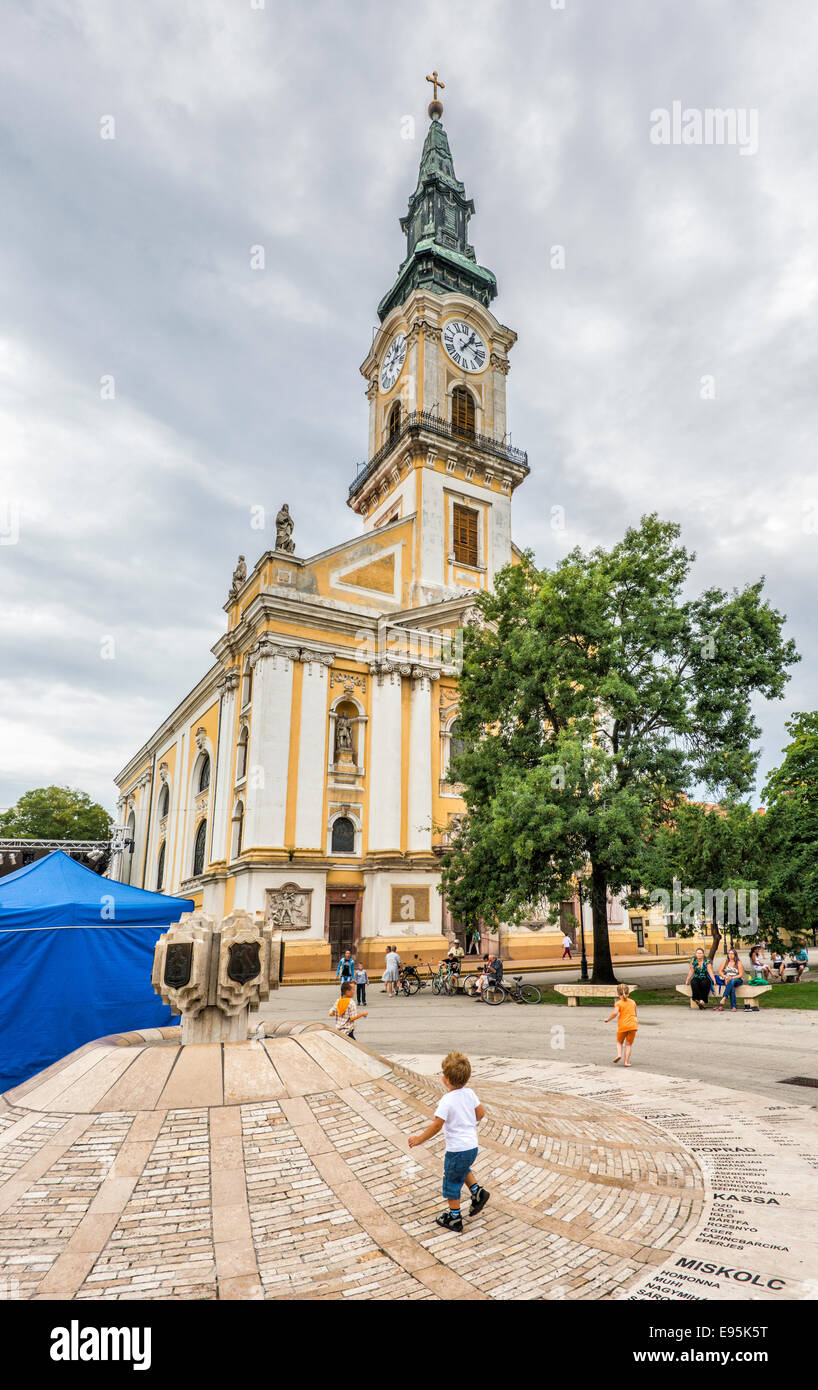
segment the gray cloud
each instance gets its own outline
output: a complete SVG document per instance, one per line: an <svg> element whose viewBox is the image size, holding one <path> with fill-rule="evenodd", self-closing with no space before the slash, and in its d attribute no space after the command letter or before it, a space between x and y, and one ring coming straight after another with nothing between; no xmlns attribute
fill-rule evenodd
<svg viewBox="0 0 818 1390"><path fill-rule="evenodd" d="M788 711L815 705L814 592L818 490L814 466L818 215L813 116L818 17L807 0L772 7L746 0L685 4L567 0L564 12L534 1L419 4L398 25L394 9L373 3L245 6L214 0L187 9L150 0L127 9L78 0L29 6L4 17L0 133L6 196L0 258L4 300L0 410L0 531L6 504L19 507L20 543L2 546L2 805L41 781L75 781L112 806L111 776L209 666L236 553L253 562L271 538L249 528L251 505L291 503L300 554L312 553L358 531L345 505L347 486L366 450L366 405L358 366L370 344L376 304L393 279L404 247L397 223L414 184L425 125L426 73L436 66L447 82L445 119L457 170L478 207L472 228L478 258L499 276L498 316L520 333L508 387L513 441L528 450L533 472L516 504L515 538L548 564L572 545L610 544L647 509L678 519L698 558L694 584L741 585L764 573L804 657L780 705L760 707L764 769L777 761ZM760 150L651 145L650 112L680 99L685 105L757 108ZM100 377L116 377L116 400L100 399ZM252 245L265 247L266 270L250 270ZM115 635L116 660L101 661L100 640ZM551 530L551 507L565 508L566 532ZM566 270L550 269L553 245L565 246ZM115 118L116 140L100 139L100 119ZM415 140L401 139L404 115L418 121ZM703 376L714 376L716 399L700 399Z"/></svg>

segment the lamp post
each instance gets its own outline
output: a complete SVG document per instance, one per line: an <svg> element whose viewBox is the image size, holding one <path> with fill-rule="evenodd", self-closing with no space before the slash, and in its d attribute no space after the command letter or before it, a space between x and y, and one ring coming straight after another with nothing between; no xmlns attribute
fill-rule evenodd
<svg viewBox="0 0 818 1390"><path fill-rule="evenodd" d="M588 982L588 966L585 943L584 920L582 890L581 880L578 879L578 892L581 942L581 982Z"/></svg>

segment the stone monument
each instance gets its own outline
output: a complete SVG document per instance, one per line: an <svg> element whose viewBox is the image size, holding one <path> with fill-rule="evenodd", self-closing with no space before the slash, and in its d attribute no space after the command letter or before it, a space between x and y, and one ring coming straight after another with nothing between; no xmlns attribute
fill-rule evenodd
<svg viewBox="0 0 818 1390"><path fill-rule="evenodd" d="M281 938L262 914L236 911L217 924L214 918L200 912L185 914L156 942L152 980L154 990L181 1018L181 1044L246 1041L250 1010L269 997L270 989L277 989Z"/></svg>

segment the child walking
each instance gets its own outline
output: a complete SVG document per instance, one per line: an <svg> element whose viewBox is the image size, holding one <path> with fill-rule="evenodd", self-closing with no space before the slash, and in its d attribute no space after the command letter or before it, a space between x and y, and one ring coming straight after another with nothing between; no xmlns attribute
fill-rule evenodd
<svg viewBox="0 0 818 1390"><path fill-rule="evenodd" d="M608 1022L617 1017L617 1054L612 1062L617 1063L622 1059L624 1043L624 1067L630 1067L630 1057L638 1026L635 1002L629 996L630 992L628 984L618 984L617 989L617 996L612 1013L603 1021Z"/></svg>
<svg viewBox="0 0 818 1390"><path fill-rule="evenodd" d="M410 1149L432 1138L443 1129L445 1146L443 1195L447 1200L447 1209L435 1218L437 1225L454 1232L462 1234L461 1191L464 1184L468 1187L471 1197L469 1215L477 1215L489 1199L489 1192L478 1183L471 1166L478 1155L477 1122L484 1117L485 1112L476 1095L466 1084L472 1074L468 1058L460 1052L451 1052L442 1061L442 1073L447 1092L441 1099L435 1111L435 1118L422 1134L410 1136L408 1141Z"/></svg>
<svg viewBox="0 0 818 1390"><path fill-rule="evenodd" d="M355 987L351 981L342 984L340 996L333 1007L329 1012L329 1017L335 1018L335 1029L355 1041L354 1026L358 1019L367 1016L367 1010L357 1010L352 998Z"/></svg>
<svg viewBox="0 0 818 1390"><path fill-rule="evenodd" d="M368 983L368 974L365 968L357 964L354 974L354 979L356 987L356 1003L360 1005L366 1005L366 987Z"/></svg>

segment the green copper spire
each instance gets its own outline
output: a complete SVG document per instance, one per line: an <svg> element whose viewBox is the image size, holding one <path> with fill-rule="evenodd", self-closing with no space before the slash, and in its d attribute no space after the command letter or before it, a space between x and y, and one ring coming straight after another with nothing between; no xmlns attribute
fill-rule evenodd
<svg viewBox="0 0 818 1390"><path fill-rule="evenodd" d="M447 136L438 115L434 114L424 143L417 185L409 200L408 213L399 222L407 237L407 256L400 268L395 283L377 307L381 321L417 287L439 294L455 291L469 296L486 307L497 294L497 284L493 273L477 264L473 247L468 243L468 223L475 210L473 200L466 198L464 186L456 177ZM442 104L436 101L430 105L430 113L442 108Z"/></svg>

